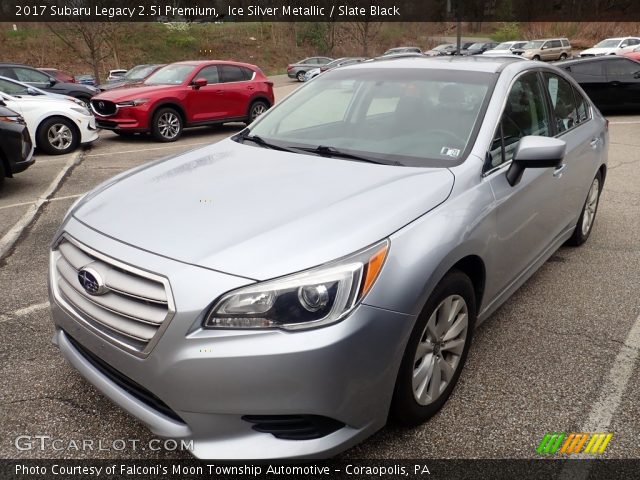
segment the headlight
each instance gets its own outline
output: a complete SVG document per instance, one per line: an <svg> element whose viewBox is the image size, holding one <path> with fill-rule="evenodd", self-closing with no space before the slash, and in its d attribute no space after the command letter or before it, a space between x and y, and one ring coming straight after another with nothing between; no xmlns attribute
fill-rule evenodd
<svg viewBox="0 0 640 480"><path fill-rule="evenodd" d="M86 116L90 116L91 115L89 111L86 108L82 107L71 107L71 110Z"/></svg>
<svg viewBox="0 0 640 480"><path fill-rule="evenodd" d="M119 107L123 107L136 106L144 104L148 102L150 98L138 98L140 99L136 99L129 101L125 101L115 104Z"/></svg>
<svg viewBox="0 0 640 480"><path fill-rule="evenodd" d="M16 115L14 116L0 116L0 121L3 122L17 123L25 125L25 122L22 116Z"/></svg>
<svg viewBox="0 0 640 480"><path fill-rule="evenodd" d="M388 252L389 241L385 240L373 246L343 259L299 273L241 288L224 295L213 307L204 321L204 328L249 329L277 328L291 330L311 328L327 325L338 321L348 315L370 290L379 274Z"/></svg>

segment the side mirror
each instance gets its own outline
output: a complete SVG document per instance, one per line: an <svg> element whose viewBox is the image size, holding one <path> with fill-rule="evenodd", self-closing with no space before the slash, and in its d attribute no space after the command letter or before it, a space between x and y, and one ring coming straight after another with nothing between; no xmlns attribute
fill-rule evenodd
<svg viewBox="0 0 640 480"><path fill-rule="evenodd" d="M621 44L619 48L624 48L628 46L628 44L624 43L622 44Z"/></svg>
<svg viewBox="0 0 640 480"><path fill-rule="evenodd" d="M207 85L208 83L208 81L204 78L197 78L196 80L192 82L192 85L198 89Z"/></svg>
<svg viewBox="0 0 640 480"><path fill-rule="evenodd" d="M32 87L28 87L27 90L27 94L31 96L37 96L42 94L39 91Z"/></svg>
<svg viewBox="0 0 640 480"><path fill-rule="evenodd" d="M58 82L55 78L51 77L49 79L49 86L52 87L58 83Z"/></svg>
<svg viewBox="0 0 640 480"><path fill-rule="evenodd" d="M511 165L506 174L507 180L512 187L519 183L526 168L543 168L558 167L564 158L566 151L566 145L565 141L549 137L531 135L522 138L516 147Z"/></svg>

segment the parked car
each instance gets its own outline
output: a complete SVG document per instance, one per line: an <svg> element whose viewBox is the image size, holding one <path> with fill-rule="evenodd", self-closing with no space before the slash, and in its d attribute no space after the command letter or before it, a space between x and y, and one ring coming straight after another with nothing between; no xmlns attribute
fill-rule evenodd
<svg viewBox="0 0 640 480"><path fill-rule="evenodd" d="M0 100L0 191L6 178L12 178L14 175L22 172L35 162L33 154L34 148L27 127L25 120L16 112L10 109Z"/></svg>
<svg viewBox="0 0 640 480"><path fill-rule="evenodd" d="M48 96L54 98L67 100L77 104L86 108L86 106L83 101L71 96L47 92L36 87L31 86L25 83L0 76L0 91L15 97L30 96Z"/></svg>
<svg viewBox="0 0 640 480"><path fill-rule="evenodd" d="M579 57L589 57L605 55L614 55L627 47L640 46L640 38L636 37L618 37L614 38L610 38L603 40L591 48L580 52Z"/></svg>
<svg viewBox="0 0 640 480"><path fill-rule="evenodd" d="M274 104L273 84L258 67L249 64L225 61L187 61L167 65L148 77L141 86L103 92L92 99L91 105L99 127L112 130L121 135L128 135L139 132L151 132L156 140L167 142L178 140L185 127L238 121L250 123Z"/></svg>
<svg viewBox="0 0 640 480"><path fill-rule="evenodd" d="M553 61L558 60L564 60L570 57L571 53L571 45L567 38L557 38L555 39L551 39L533 40L528 42L520 49L514 50L514 53L518 54L528 59L535 60Z"/></svg>
<svg viewBox="0 0 640 480"><path fill-rule="evenodd" d="M112 69L111 71L110 69L107 78L107 82L112 81L116 81L120 79L127 73L127 69Z"/></svg>
<svg viewBox="0 0 640 480"><path fill-rule="evenodd" d="M560 62L556 65L564 70L576 80L599 109L604 111L613 110L640 110L640 62L623 56L601 56Z"/></svg>
<svg viewBox="0 0 640 480"><path fill-rule="evenodd" d="M19 113L25 120L28 127L32 143L47 154L56 155L70 153L80 145L92 142L99 138L93 115L85 108L63 99L59 99L48 97L35 97L31 96L15 97L0 92L0 97L9 108Z"/></svg>
<svg viewBox="0 0 640 480"><path fill-rule="evenodd" d="M334 59L327 57L320 57L310 57L297 62L293 64L289 64L287 67L287 74L289 78L294 78L301 82L304 81L304 76L307 71L311 69L317 68L330 62Z"/></svg>
<svg viewBox="0 0 640 480"><path fill-rule="evenodd" d="M82 74L75 77L76 83L83 84L81 85L95 86L98 84L97 83L94 76L89 74Z"/></svg>
<svg viewBox="0 0 640 480"><path fill-rule="evenodd" d="M128 71L120 78L98 86L101 91L107 91L122 87L142 84L146 78L147 78L165 65L163 64L148 64L144 65L139 65L134 67Z"/></svg>
<svg viewBox="0 0 640 480"><path fill-rule="evenodd" d="M324 72L332 69L357 63L367 60L365 57L342 57L331 62L319 68L311 70L305 74L305 82L312 79ZM402 53L398 53L391 55L386 55L379 58L393 57L411 55L420 55L413 52L406 52Z"/></svg>
<svg viewBox="0 0 640 480"><path fill-rule="evenodd" d="M476 55L483 54L485 51L490 50L499 44L496 42L476 42L471 45L467 48L461 51L461 55Z"/></svg>
<svg viewBox="0 0 640 480"><path fill-rule="evenodd" d="M513 55L515 50L516 51L520 49L528 42L526 41L510 41L506 42L503 42L499 44L494 48L487 50L482 53L483 55L492 56L509 55Z"/></svg>
<svg viewBox="0 0 640 480"><path fill-rule="evenodd" d="M53 77L59 81L65 83L75 83L75 77L70 74L55 68L39 68L40 71L49 75Z"/></svg>
<svg viewBox="0 0 640 480"><path fill-rule="evenodd" d="M53 77L34 68L20 64L0 63L0 76L20 81L48 92L71 96L81 100L88 106L90 100L99 90L91 86L72 83L61 82Z"/></svg>
<svg viewBox="0 0 640 480"><path fill-rule="evenodd" d="M424 54L426 56L433 56L452 55L456 50L456 45L448 43L446 44L442 44L437 46L432 49L425 51Z"/></svg>
<svg viewBox="0 0 640 480"><path fill-rule="evenodd" d="M54 342L68 362L114 402L149 426L156 435L191 440L195 457L227 459L307 458L333 455L381 429L390 415L403 424L416 425L436 414L453 391L468 354L475 327L487 319L564 243L583 244L591 233L607 169L608 123L571 78L555 66L511 58L402 58L360 63L327 72L297 91L237 135L220 142L123 173L80 198L65 217L50 251L50 306L55 327ZM200 206L203 199L211 199L213 206Z"/></svg>
<svg viewBox="0 0 640 480"><path fill-rule="evenodd" d="M400 47L392 48L384 52L383 56L403 54L406 53L413 53L422 54L422 50L418 47L414 47L408 46L410 47Z"/></svg>

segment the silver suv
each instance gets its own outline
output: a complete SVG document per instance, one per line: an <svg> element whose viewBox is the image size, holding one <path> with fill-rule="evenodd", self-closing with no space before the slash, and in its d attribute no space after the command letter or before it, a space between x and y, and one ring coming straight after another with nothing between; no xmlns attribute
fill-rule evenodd
<svg viewBox="0 0 640 480"><path fill-rule="evenodd" d="M232 459L243 458L327 457L349 447L383 427L389 415L412 426L433 417L451 394L465 362L474 331L564 243L580 245L590 237L606 172L608 140L606 121L575 82L555 66L503 57L385 58L329 71L299 89L240 133L219 143L127 171L91 191L71 208L53 242L50 259L50 292L56 342L65 358L92 384L160 436L192 440L196 457Z"/></svg>
<svg viewBox="0 0 640 480"><path fill-rule="evenodd" d="M553 61L560 60L565 60L571 56L571 46L569 40L565 38L557 38L555 39L551 39L533 40L526 43L521 49L521 55L525 58L533 60Z"/></svg>

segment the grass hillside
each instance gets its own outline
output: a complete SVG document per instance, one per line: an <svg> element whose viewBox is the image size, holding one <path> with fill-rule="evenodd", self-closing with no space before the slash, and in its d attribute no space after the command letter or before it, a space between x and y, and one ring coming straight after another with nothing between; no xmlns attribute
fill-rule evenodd
<svg viewBox="0 0 640 480"><path fill-rule="evenodd" d="M107 28L109 32L96 35L98 54L97 70L103 80L108 69L127 68L140 63L165 63L190 59L232 59L257 64L268 74L284 73L287 64L308 55L323 54L335 57L357 55L372 56L381 54L388 48L401 45L414 45L426 49L438 44L440 37L455 35L455 25L449 23L255 23L164 24L150 23L84 24L89 29ZM94 72L93 66L87 61L88 47L79 35L70 33L77 30L77 24L24 23L16 25L0 22L0 48L2 61L14 61L37 66L55 67L77 74ZM569 37L575 47L584 48L607 36L640 34L640 25L633 23L563 23L500 24L463 24L463 32L465 37L489 37L499 40L519 38L531 38L560 35ZM50 29L64 33L66 40L76 47L75 52Z"/></svg>

